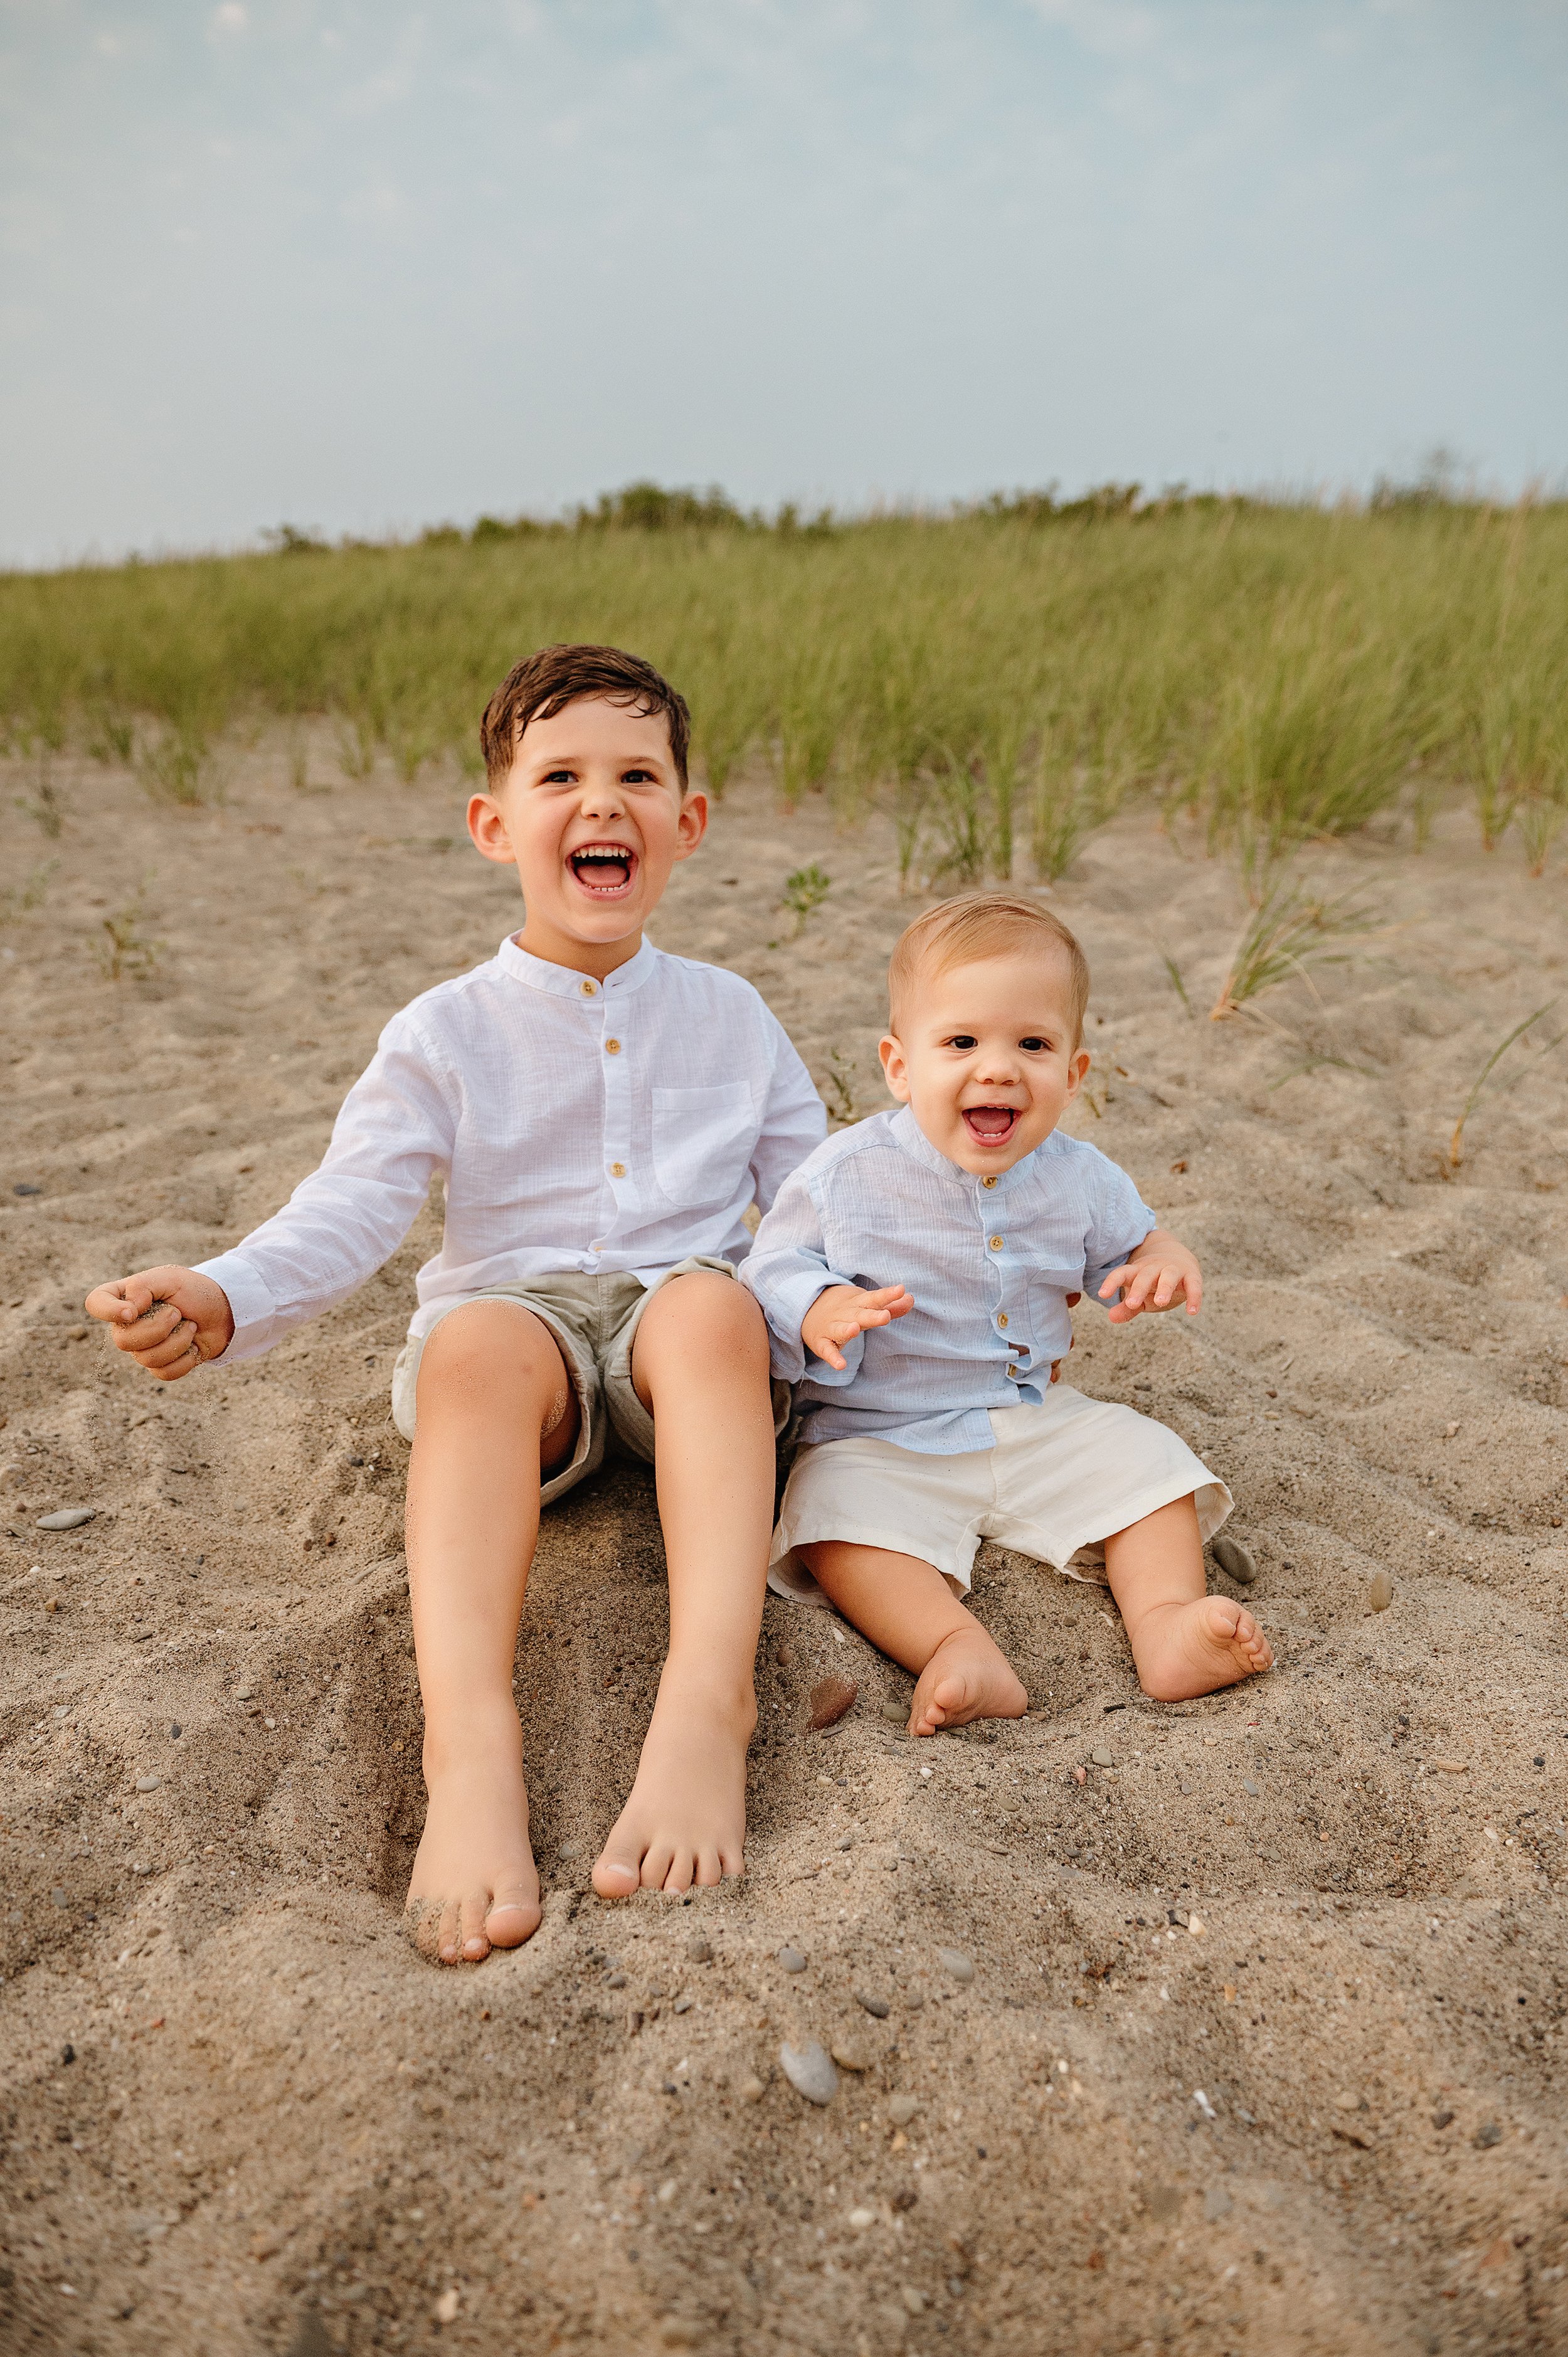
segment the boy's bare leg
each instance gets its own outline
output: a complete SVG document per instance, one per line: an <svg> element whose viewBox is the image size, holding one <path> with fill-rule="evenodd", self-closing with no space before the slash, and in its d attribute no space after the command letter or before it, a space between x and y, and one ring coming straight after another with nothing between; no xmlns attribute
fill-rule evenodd
<svg viewBox="0 0 1568 2357"><path fill-rule="evenodd" d="M624 1898L640 1887L678 1892L743 1871L746 1755L757 1717L753 1680L771 1529L775 1461L767 1334L760 1308L745 1288L716 1272L693 1272L664 1284L648 1304L636 1332L632 1356L632 1381L655 1419L655 1473L670 1585L670 1647L632 1791L593 1868L593 1887L605 1898Z"/></svg>
<svg viewBox="0 0 1568 2357"><path fill-rule="evenodd" d="M432 1335L422 1354L407 1495L406 1540L414 1640L424 1716L424 1766L429 1801L406 1907L421 1952L445 1964L479 1961L495 1946L516 1946L531 1936L541 1920L538 1880L529 1839L521 1731L512 1689L517 1631L539 1523L541 1474L568 1462L575 1444L580 1409L559 1348L545 1325L520 1305L480 1301L449 1314Z"/></svg>
<svg viewBox="0 0 1568 2357"><path fill-rule="evenodd" d="M918 1675L908 1727L919 1738L982 1717L1018 1717L1027 1709L1027 1694L1004 1654L930 1562L899 1552L838 1541L811 1544L799 1550L821 1587L849 1620L884 1652Z"/></svg>
<svg viewBox="0 0 1568 2357"><path fill-rule="evenodd" d="M1202 1548L1194 1501L1190 1496L1173 1501L1104 1541L1108 1581L1123 1620L1143 1690L1155 1698L1176 1701L1212 1692L1273 1667L1273 1651L1249 1609L1230 1598L1207 1594Z"/></svg>

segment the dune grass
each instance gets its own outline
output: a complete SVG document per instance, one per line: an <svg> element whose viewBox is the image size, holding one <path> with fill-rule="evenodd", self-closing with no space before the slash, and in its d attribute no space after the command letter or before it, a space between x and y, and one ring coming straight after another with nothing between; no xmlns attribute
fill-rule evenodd
<svg viewBox="0 0 1568 2357"><path fill-rule="evenodd" d="M214 753L234 727L329 722L342 769L361 775L385 759L404 780L449 758L476 773L478 714L518 654L553 639L606 639L647 654L681 685L694 711L694 756L714 791L747 759L770 762L787 796L826 788L848 815L870 793L893 803L907 875L943 884L1062 872L1089 830L1134 791L1193 816L1263 874L1294 844L1398 814L1421 840L1440 797L1468 794L1488 848L1517 826L1532 869L1545 866L1568 804L1568 504L1498 511L1421 496L1355 511L1207 499L1137 505L1120 490L1063 510L1037 498L940 518L742 519L717 495L681 499L643 487L557 528L485 522L403 545L320 547L292 533L267 554L0 576L0 737L48 776L51 755L70 745L137 767L150 793L190 802L220 790Z"/></svg>

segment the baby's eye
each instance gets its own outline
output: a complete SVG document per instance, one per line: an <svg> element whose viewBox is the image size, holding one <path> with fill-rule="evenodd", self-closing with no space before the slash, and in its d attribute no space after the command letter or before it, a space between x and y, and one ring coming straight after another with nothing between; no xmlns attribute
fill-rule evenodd
<svg viewBox="0 0 1568 2357"><path fill-rule="evenodd" d="M975 1035L959 1034L950 1036L946 1044L958 1050L966 1051L973 1049L978 1044Z"/></svg>
<svg viewBox="0 0 1568 2357"><path fill-rule="evenodd" d="M1037 1052L1047 1050L1049 1043L1043 1038L1032 1035L1023 1038L1018 1043L1021 1049L1029 1052Z"/></svg>

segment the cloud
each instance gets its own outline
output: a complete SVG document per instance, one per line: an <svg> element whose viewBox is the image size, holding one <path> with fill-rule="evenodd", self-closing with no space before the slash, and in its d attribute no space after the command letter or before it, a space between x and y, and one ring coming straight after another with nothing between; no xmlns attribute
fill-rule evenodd
<svg viewBox="0 0 1568 2357"><path fill-rule="evenodd" d="M239 0L222 0L222 4L214 9L209 21L213 37L222 38L233 38L243 35L249 27L249 9Z"/></svg>

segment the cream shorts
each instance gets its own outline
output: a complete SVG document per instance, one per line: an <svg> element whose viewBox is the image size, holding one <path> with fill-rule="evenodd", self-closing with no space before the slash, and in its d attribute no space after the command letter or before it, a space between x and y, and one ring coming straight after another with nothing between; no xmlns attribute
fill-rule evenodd
<svg viewBox="0 0 1568 2357"><path fill-rule="evenodd" d="M1102 1540L1176 1499L1194 1494L1201 1536L1206 1544L1230 1513L1232 1496L1176 1433L1124 1405L1092 1400L1059 1380L1038 1405L1024 1403L990 1412L993 1448L942 1456L910 1451L879 1437L844 1438L800 1448L789 1474L771 1548L768 1585L779 1594L824 1605L827 1599L794 1550L813 1542L836 1539L904 1553L932 1563L961 1596L970 1589L972 1566L981 1541L989 1538L1078 1578L1104 1583Z"/></svg>
<svg viewBox="0 0 1568 2357"><path fill-rule="evenodd" d="M641 1315L660 1286L687 1273L706 1269L734 1276L734 1266L725 1259L698 1256L681 1262L649 1286L633 1274L561 1274L521 1284L501 1286L421 1307L416 1312L392 1372L391 1391L392 1422L406 1440L415 1437L418 1371L424 1344L447 1316L477 1300L509 1300L530 1311L549 1329L561 1351L579 1401L580 1426L573 1458L542 1484L541 1501L547 1504L575 1486L601 1464L610 1431L639 1459L654 1461L654 1421L636 1392L631 1376L632 1348Z"/></svg>

